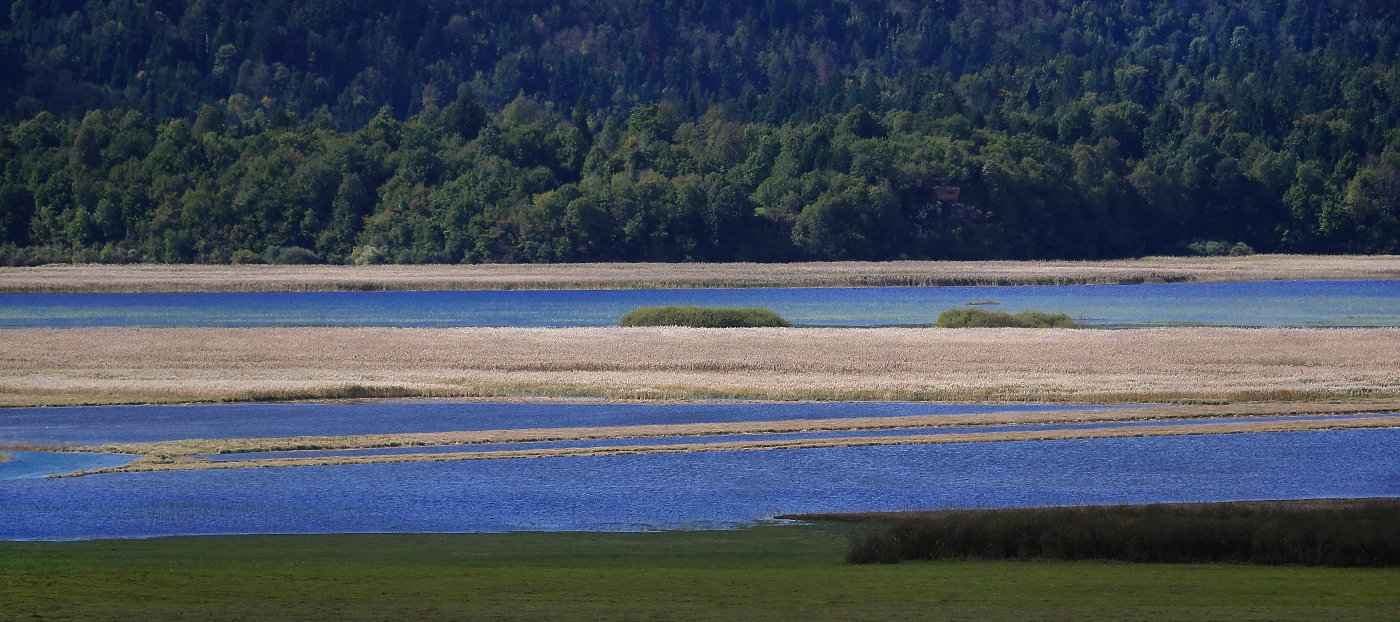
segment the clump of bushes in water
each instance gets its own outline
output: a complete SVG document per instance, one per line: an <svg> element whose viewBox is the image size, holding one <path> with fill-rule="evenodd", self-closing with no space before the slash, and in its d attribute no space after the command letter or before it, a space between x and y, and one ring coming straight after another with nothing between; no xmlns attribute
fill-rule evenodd
<svg viewBox="0 0 1400 622"><path fill-rule="evenodd" d="M1023 311L1013 315L1006 312L967 307L950 309L940 314L935 326L942 328L978 328L1001 327L1028 328L1076 328L1079 326L1065 313L1049 313L1034 311Z"/></svg>
<svg viewBox="0 0 1400 622"><path fill-rule="evenodd" d="M853 533L845 558L849 564L894 563L903 560L964 559L1000 559L1113 560L1154 563L1218 562L1367 567L1400 565L1400 499L1346 500L1342 501L1188 504L950 511L891 518L874 515L837 515L823 518L871 521L874 526Z"/></svg>
<svg viewBox="0 0 1400 622"><path fill-rule="evenodd" d="M647 326L674 326L708 328L759 327L789 327L790 323L773 311L760 308L732 308L685 306L666 306L662 307L642 307L629 312L622 316L619 324L624 327Z"/></svg>
<svg viewBox="0 0 1400 622"><path fill-rule="evenodd" d="M1255 254L1255 249L1243 242L1237 242L1232 245L1226 241L1218 240L1197 240L1186 247L1189 253L1202 256L1246 256Z"/></svg>

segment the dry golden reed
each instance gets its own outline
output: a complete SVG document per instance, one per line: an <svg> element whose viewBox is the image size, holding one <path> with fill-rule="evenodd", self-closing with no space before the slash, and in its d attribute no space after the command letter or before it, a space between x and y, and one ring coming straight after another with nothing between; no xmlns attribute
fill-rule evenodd
<svg viewBox="0 0 1400 622"><path fill-rule="evenodd" d="M1163 257L1102 261L941 261L839 262L774 264L733 263L713 264L532 264L384 266L140 265L58 265L29 268L0 268L0 293L159 292L221 291L325 291L692 288L715 287L813 287L1091 284L1243 281L1289 279L1400 279L1400 256L1335 256L1257 255L1245 257Z"/></svg>
<svg viewBox="0 0 1400 622"><path fill-rule="evenodd" d="M448 329L344 328L156 329L92 328L0 331L0 405L361 397L470 397L591 395L625 399L724 397L763 399L880 399L975 402L1032 401L1113 403L1349 400L1400 396L1400 329L1267 329L1189 328L1114 330L1005 329L905 329L470 328Z"/></svg>

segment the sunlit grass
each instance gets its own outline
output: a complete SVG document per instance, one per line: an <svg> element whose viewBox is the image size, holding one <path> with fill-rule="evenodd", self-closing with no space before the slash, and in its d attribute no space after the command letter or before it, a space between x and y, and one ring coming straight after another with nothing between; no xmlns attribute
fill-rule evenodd
<svg viewBox="0 0 1400 622"><path fill-rule="evenodd" d="M845 531L814 527L760 528L729 531L628 533L557 533L207 537L48 543L0 543L0 558L6 561L4 616L27 619L103 620L206 619L275 620L531 619L542 620L866 620L943 619L1070 620L1172 619L1177 620L1388 619L1400 605L1400 571L1393 569L1344 569L1223 565L1146 565L1115 563L918 562L889 566L851 566L841 563Z"/></svg>

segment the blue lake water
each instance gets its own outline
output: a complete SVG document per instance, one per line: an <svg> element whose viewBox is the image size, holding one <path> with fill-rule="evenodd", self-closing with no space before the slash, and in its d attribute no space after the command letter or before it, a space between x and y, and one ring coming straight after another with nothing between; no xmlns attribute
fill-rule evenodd
<svg viewBox="0 0 1400 622"><path fill-rule="evenodd" d="M137 456L130 456L110 454L11 451L3 452L12 459L0 463L0 480L39 478L49 475L62 474L82 470L98 469L119 466L134 460ZM0 484L0 493L5 489Z"/></svg>
<svg viewBox="0 0 1400 622"><path fill-rule="evenodd" d="M1174 502L1400 495L1400 429L1046 441L646 455L117 474L64 479L19 479L0 482L0 539L67 539L249 533L467 532L538 530L599 531L735 527L786 513L1117 503Z"/></svg>
<svg viewBox="0 0 1400 622"><path fill-rule="evenodd" d="M129 406L0 408L0 444L80 445L186 439L350 435L515 429L735 422L963 414L1106 408L1102 406L1015 404L984 405L887 402L763 403L724 401L674 404L550 403L513 403L387 400L383 401L219 404L171 406Z"/></svg>
<svg viewBox="0 0 1400 622"><path fill-rule="evenodd" d="M1245 283L907 288L815 288L375 292L289 293L58 294L0 294L0 327L140 326L145 327L196 326L601 326L614 325L623 313L643 305L757 306L771 308L797 324L847 326L928 324L947 308L992 301L999 303L985 307L1013 312L1029 309L1067 313L1089 326L1145 326L1167 324L1255 326L1400 326L1400 281L1273 281Z"/></svg>
<svg viewBox="0 0 1400 622"><path fill-rule="evenodd" d="M339 450L303 450L207 454L200 456L216 463L281 458L449 453L568 448L616 447L783 440L879 437L1000 432L1155 426L1168 426L1216 423L1337 420L1373 417L1377 415L1357 415L1272 417L1241 419L1194 419L1153 421L951 427L925 427L867 430L841 430L806 432L614 438L610 439L546 441L393 447Z"/></svg>

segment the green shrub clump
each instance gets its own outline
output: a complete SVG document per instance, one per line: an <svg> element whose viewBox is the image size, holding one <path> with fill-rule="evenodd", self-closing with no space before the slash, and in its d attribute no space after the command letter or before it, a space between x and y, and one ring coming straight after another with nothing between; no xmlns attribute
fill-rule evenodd
<svg viewBox="0 0 1400 622"><path fill-rule="evenodd" d="M1023 311L1014 315L1003 311L993 311L975 308L954 308L941 313L935 325L941 328L980 328L1003 327L1026 328L1075 328L1079 327L1066 313L1049 313L1034 311Z"/></svg>
<svg viewBox="0 0 1400 622"><path fill-rule="evenodd" d="M674 326L706 328L787 327L792 325L775 312L760 308L730 308L687 306L666 306L664 307L642 307L626 313L619 322L620 326L628 327L643 326Z"/></svg>

